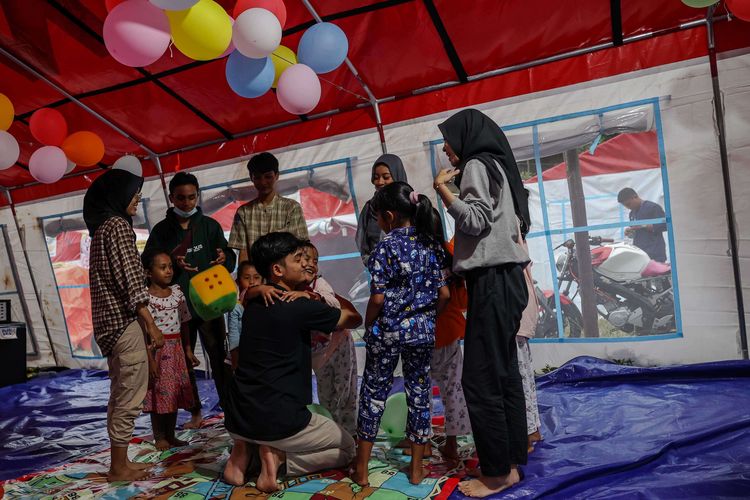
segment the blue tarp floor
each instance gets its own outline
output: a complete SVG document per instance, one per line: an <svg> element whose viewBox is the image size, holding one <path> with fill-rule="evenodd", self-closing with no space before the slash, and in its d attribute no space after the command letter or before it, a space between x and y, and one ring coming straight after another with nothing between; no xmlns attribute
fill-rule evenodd
<svg viewBox="0 0 750 500"><path fill-rule="evenodd" d="M581 356L553 372L537 379L544 440L530 456L523 483L498 497L507 498L530 498L631 499L750 498L750 362L731 361L661 368L629 367ZM103 371L72 370L41 376L26 383L0 389L0 480L15 478L31 472L46 469L107 448L106 413L109 381ZM199 381L205 409L216 407L216 398L211 381ZM138 419L136 435L150 434L148 420L142 416ZM455 490L450 499L464 498Z"/></svg>

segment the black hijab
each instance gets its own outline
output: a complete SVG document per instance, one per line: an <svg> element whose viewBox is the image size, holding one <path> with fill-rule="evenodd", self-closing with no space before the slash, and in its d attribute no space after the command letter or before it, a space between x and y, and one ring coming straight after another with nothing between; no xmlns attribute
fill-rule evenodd
<svg viewBox="0 0 750 500"><path fill-rule="evenodd" d="M528 192L524 187L512 150L504 133L494 121L481 112L475 109L467 109L456 113L438 126L445 140L460 159L461 174L456 177L456 185L460 187L460 183L464 167L470 160L475 159L480 161L486 166L490 178L502 186L503 179L494 163L495 161L502 167L509 184L512 195L515 212L520 221L522 233L525 237L530 227L530 219L528 205Z"/></svg>
<svg viewBox="0 0 750 500"><path fill-rule="evenodd" d="M377 223L377 216L371 208L369 200L363 208L360 218L356 238L357 245L362 255L369 255L380 240L381 236L381 230ZM371 181L374 177L376 168L381 165L385 165L389 170L394 182L408 182L406 172L401 159L397 155L391 154L382 154L373 164L372 168Z"/></svg>
<svg viewBox="0 0 750 500"><path fill-rule="evenodd" d="M144 181L143 178L121 169L113 169L107 171L96 179L88 189L84 197L83 210L83 217L92 238L96 230L110 218L115 216L123 218L132 226L132 218L127 214L126 210L135 195L140 191Z"/></svg>

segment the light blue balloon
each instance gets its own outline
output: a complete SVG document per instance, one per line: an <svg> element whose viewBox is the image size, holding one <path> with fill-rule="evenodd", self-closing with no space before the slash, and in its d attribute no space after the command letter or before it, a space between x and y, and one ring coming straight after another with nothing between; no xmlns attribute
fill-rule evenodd
<svg viewBox="0 0 750 500"><path fill-rule="evenodd" d="M228 83L234 92L243 97L248 98L254 98L259 97L266 93L271 87L273 83L275 74L274 66L270 57L259 59L248 58L235 49L229 56L226 63L226 78Z"/></svg>
<svg viewBox="0 0 750 500"><path fill-rule="evenodd" d="M307 65L318 74L328 73L339 67L345 60L348 50L348 40L344 32L335 24L324 22L315 24L306 31L301 38L298 49L297 57L299 63Z"/></svg>

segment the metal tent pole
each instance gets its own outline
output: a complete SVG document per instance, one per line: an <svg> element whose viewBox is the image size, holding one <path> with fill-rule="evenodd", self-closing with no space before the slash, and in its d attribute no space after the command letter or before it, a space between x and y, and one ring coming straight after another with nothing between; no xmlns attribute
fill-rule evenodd
<svg viewBox="0 0 750 500"><path fill-rule="evenodd" d="M712 84L717 136L719 144L722 176L727 215L729 240L739 324L741 351L743 359L749 359L748 352L748 337L745 316L745 308L742 287L736 221L733 203L726 137L725 121L722 96L719 82L713 15L716 5L712 5L708 10L707 20L709 59Z"/></svg>

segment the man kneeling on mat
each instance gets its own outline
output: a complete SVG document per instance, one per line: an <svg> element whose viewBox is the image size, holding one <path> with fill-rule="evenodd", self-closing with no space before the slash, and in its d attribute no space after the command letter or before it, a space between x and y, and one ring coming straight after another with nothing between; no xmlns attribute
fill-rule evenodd
<svg viewBox="0 0 750 500"><path fill-rule="evenodd" d="M326 469L347 466L355 455L355 444L352 436L330 419L310 412L306 406L311 403L311 359L310 330L330 333L338 328L349 329L358 327L362 319L350 311L333 308L324 303L301 298L292 301L277 300L267 307L261 296L245 305L240 342L238 366L228 392L225 425L235 443L224 470L224 481L235 486L247 482L246 473L253 458L260 458L261 470L256 482L256 489L268 493L278 490L277 479L280 468L286 476L300 476ZM268 283L283 291L292 291L305 281L303 243L291 233L269 233L256 241L250 251L252 262Z"/></svg>

